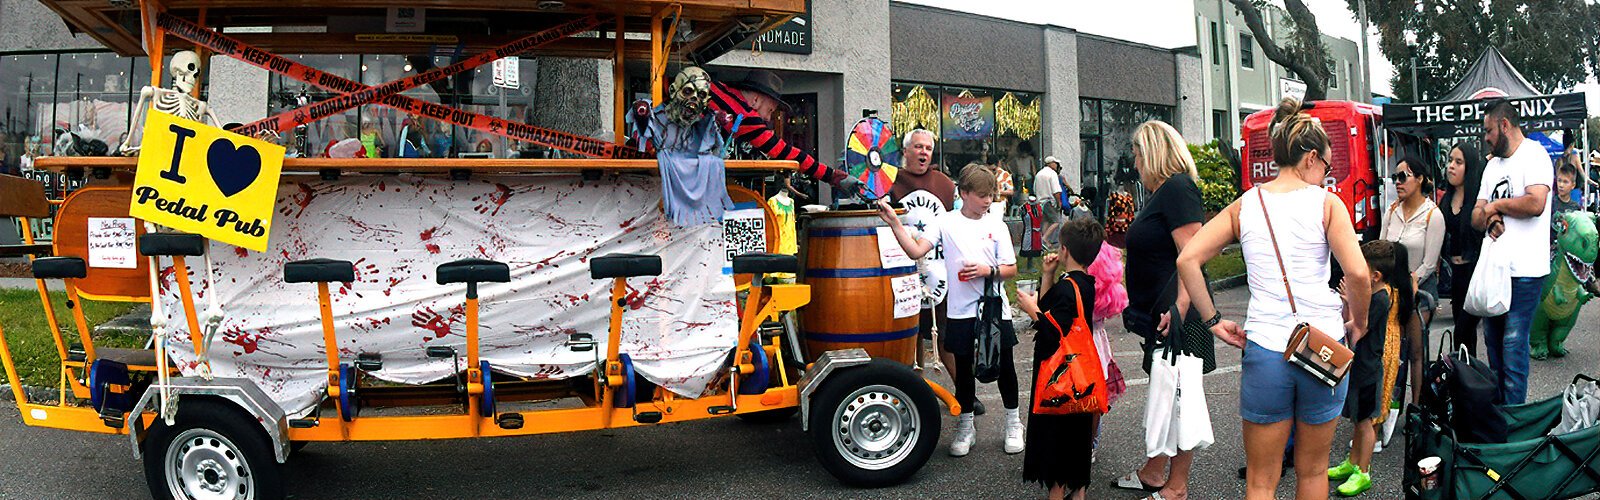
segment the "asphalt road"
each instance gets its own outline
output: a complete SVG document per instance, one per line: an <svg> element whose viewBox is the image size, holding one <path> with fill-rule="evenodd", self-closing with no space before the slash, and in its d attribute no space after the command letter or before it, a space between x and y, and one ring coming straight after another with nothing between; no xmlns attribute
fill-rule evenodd
<svg viewBox="0 0 1600 500"><path fill-rule="evenodd" d="M955 459L946 454L954 419L946 417L939 451L910 482L890 489L860 490L841 486L816 463L808 436L799 430L798 419L782 425L753 425L732 418L657 427L518 438L378 443L317 443L294 455L287 466L290 494L296 498L875 498L1043 498L1043 489L1021 481L1022 456L1003 454L999 395L991 384L979 390L991 413L979 419L979 440L970 456ZM22 425L13 403L0 400L0 498L149 498L140 463L132 459L126 438L31 428ZM1130 381L1130 390L1104 419L1089 498L1140 498L1138 494L1109 487L1111 480L1143 463L1142 417L1145 389L1138 366L1137 340L1111 323L1113 348ZM1235 472L1244 463L1238 413L1238 352L1219 343L1219 370L1206 379L1217 443L1198 455L1190 496L1196 499L1241 498L1242 484ZM1533 400L1555 395L1577 372L1600 373L1600 330L1593 326L1600 307L1590 306L1569 342L1572 354L1558 361L1534 361L1530 393ZM1376 486L1361 498L1398 499L1402 457L1397 436L1394 449L1374 456ZM1221 308L1232 317L1241 317L1248 295L1242 288L1219 293ZM1346 454L1350 425L1342 424L1334 449L1335 463ZM1278 496L1292 498L1293 474L1286 474ZM1019 347L1019 367L1026 364L1028 336ZM1448 310L1434 325L1436 331L1448 326Z"/></svg>

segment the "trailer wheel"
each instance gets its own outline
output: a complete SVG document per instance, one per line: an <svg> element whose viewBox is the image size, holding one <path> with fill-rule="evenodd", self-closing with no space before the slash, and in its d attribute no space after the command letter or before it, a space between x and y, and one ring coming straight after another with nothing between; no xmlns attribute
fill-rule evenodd
<svg viewBox="0 0 1600 500"><path fill-rule="evenodd" d="M143 445L145 475L153 497L159 500L178 499L208 500L226 499L278 500L284 497L281 469L271 450L268 437L255 420L229 403L195 398L184 400L179 409L175 425L170 427L158 418Z"/></svg>
<svg viewBox="0 0 1600 500"><path fill-rule="evenodd" d="M902 483L922 467L934 452L940 433L939 408L935 396L925 381L906 366L887 359L874 359L868 364L839 371L828 378L813 397L810 407L810 430L816 454L826 470L845 484L866 487L881 487Z"/></svg>

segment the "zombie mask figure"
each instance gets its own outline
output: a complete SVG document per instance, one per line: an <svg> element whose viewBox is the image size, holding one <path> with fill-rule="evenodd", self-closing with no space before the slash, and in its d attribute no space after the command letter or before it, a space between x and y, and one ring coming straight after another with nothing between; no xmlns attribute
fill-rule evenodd
<svg viewBox="0 0 1600 500"><path fill-rule="evenodd" d="M704 116L711 93L710 87L711 83L710 76L701 68L691 66L685 68L679 73L670 87L666 112L670 119L680 125L686 126L696 123Z"/></svg>

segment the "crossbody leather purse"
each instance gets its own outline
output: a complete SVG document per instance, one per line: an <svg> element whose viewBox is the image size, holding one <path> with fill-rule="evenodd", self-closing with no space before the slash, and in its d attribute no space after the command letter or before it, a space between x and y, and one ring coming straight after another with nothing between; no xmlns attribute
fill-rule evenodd
<svg viewBox="0 0 1600 500"><path fill-rule="evenodd" d="M1261 188L1257 187L1257 192L1284 284L1292 313L1297 322L1284 353L1285 361L1305 370L1330 387L1334 387L1346 376L1353 360L1353 351L1333 337L1300 319L1289 279L1276 238Z"/></svg>

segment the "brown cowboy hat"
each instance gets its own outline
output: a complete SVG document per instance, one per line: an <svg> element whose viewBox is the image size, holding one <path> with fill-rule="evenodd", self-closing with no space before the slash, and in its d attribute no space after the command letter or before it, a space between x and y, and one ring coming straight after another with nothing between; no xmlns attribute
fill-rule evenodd
<svg viewBox="0 0 1600 500"><path fill-rule="evenodd" d="M783 79L769 70L756 69L747 72L742 80L729 82L728 85L740 89L756 92L767 96L774 100L785 113L792 113L792 108L783 98L781 92L783 85Z"/></svg>

